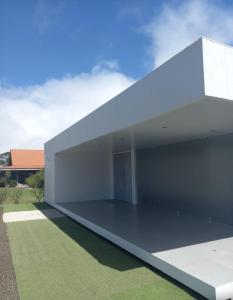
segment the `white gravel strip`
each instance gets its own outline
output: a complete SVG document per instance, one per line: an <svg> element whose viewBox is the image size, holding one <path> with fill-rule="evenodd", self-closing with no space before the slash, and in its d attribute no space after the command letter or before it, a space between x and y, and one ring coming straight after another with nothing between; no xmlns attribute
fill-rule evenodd
<svg viewBox="0 0 233 300"><path fill-rule="evenodd" d="M62 213L55 209L45 209L40 211L38 210L25 211L13 212L4 213L3 216L3 222L6 223L24 221L35 220L48 219L52 218L65 217Z"/></svg>

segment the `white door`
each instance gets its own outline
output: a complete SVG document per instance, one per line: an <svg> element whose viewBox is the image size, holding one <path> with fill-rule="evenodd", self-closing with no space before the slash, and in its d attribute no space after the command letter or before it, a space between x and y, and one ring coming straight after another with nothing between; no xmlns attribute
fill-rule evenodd
<svg viewBox="0 0 233 300"><path fill-rule="evenodd" d="M126 152L122 153L114 154L114 198L118 200L129 201L127 202L132 202L132 180L131 159L131 152Z"/></svg>

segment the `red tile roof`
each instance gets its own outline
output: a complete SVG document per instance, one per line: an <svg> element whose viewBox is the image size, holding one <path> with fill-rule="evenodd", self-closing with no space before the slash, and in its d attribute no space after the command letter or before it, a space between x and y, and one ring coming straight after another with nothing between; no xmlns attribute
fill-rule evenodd
<svg viewBox="0 0 233 300"><path fill-rule="evenodd" d="M6 168L13 169L43 169L44 167L44 150L27 150L12 149L10 152L11 164Z"/></svg>

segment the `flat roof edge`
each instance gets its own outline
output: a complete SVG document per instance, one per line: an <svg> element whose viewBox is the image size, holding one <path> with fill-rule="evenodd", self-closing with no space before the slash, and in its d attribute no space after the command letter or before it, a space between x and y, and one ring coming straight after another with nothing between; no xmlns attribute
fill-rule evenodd
<svg viewBox="0 0 233 300"><path fill-rule="evenodd" d="M175 108L182 106L198 99L204 95L204 81L202 51L202 40L201 38L189 46L158 68L106 103L90 114L50 140L45 143L46 150L53 148L62 150L66 143L66 148L71 148L75 143L79 145L79 140L88 135L90 140L96 138L100 134L102 135L116 131L120 123L125 128L137 123L142 122L154 116L156 117L162 113L171 111ZM75 137L75 142L72 136Z"/></svg>

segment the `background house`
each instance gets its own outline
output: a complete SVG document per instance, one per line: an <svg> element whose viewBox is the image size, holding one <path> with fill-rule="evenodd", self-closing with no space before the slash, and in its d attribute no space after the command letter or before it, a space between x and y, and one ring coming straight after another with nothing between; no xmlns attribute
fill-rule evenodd
<svg viewBox="0 0 233 300"><path fill-rule="evenodd" d="M4 176L6 171L10 171L10 175L11 179L15 179L17 183L21 184L25 183L25 179L31 175L44 168L44 150L35 150L15 149L11 149L10 152L7 152L0 155L0 173Z"/></svg>

